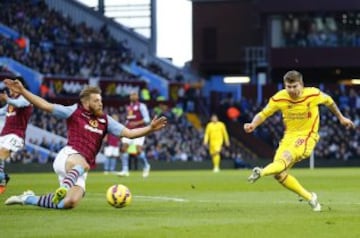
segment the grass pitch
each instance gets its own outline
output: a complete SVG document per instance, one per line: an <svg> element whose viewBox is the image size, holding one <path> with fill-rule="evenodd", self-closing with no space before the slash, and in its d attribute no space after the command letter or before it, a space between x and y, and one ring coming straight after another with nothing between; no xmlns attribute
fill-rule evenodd
<svg viewBox="0 0 360 238"><path fill-rule="evenodd" d="M58 187L56 175L52 173L26 174L11 174L12 178L6 193L0 196L0 217L1 225L0 236L5 238L26 237L46 238L53 237L94 237L98 238L109 237L127 237L131 238L144 237L170 238L199 237L251 238L278 237L319 237L360 237L360 195L359 188L360 168L350 169L293 169L292 172L306 188L317 192L324 211L317 213L313 212L306 202L299 202L296 195L285 189L270 177L262 178L254 184L248 184L246 178L250 174L250 170L224 170L217 174L207 171L152 171L148 179L143 179L140 172L132 172L130 177L122 178L97 172L90 172L87 182L87 194L79 206L72 210L55 210L29 206L6 206L2 204L8 196L21 193L25 190L31 189L40 194L54 191ZM133 196L132 204L128 207L120 209L113 208L106 203L105 195L107 188L114 183L120 183L129 187Z"/></svg>

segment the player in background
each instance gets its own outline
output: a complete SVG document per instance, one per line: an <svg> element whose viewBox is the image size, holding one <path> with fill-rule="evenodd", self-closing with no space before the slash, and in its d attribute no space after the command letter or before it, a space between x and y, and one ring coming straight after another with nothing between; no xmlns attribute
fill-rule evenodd
<svg viewBox="0 0 360 238"><path fill-rule="evenodd" d="M122 163L122 170L117 174L120 176L129 176L129 156L128 149L130 145L134 144L136 147L138 158L142 160L143 164L143 178L148 177L150 170L150 165L146 157L144 149L145 137L140 137L133 139L123 137L121 143L122 143L121 150L121 155L120 155ZM130 100L130 104L126 108L127 114L127 118L126 127L132 129L141 127L148 124L150 121L149 110L148 112L147 106L139 101L139 96L137 91L131 91L129 95Z"/></svg>
<svg viewBox="0 0 360 238"><path fill-rule="evenodd" d="M22 195L9 197L5 202L6 205L12 205L16 204L27 205L31 205L55 209L68 209L76 207L85 194L85 188L88 171L96 166L95 159L101 147L102 142L107 133L122 137L134 138L141 137L165 127L167 121L166 117L154 118L149 125L134 129L129 129L115 120L110 116L103 113L103 106L101 94L101 90L97 87L91 86L84 87L80 94L80 102L70 106L66 106L58 104L53 104L25 89L19 81L15 81L4 79L5 85L13 91L22 95L35 106L47 112L60 119L66 119L68 134L68 141L66 146L60 150L53 163L54 170L58 176L60 187L53 193L37 196L31 191L26 191Z"/></svg>
<svg viewBox="0 0 360 238"><path fill-rule="evenodd" d="M319 139L319 133L318 135L320 117L319 112L319 105L323 104L329 108L338 119L341 124L347 128L354 128L354 123L342 114L331 97L318 89L313 87L304 87L303 78L302 74L297 71L293 70L286 73L283 78L285 89L281 90L271 97L267 105L262 111L255 115L251 123L244 123L244 132L251 133L269 117L279 110L282 114L283 120L286 129L272 162L263 168L255 167L247 180L252 183L264 176L274 175L275 179L286 188L294 192L306 200L314 211L321 211L321 206L318 200L316 193L310 192L303 187L293 175L289 174L290 168L296 163L309 157L314 149Z"/></svg>
<svg viewBox="0 0 360 238"><path fill-rule="evenodd" d="M223 122L219 121L217 115L213 114L211 117L210 121L206 126L204 138L203 142L204 146L208 146L213 165L213 172L217 173L218 172L220 171L220 165L221 155L220 155L223 144L225 143L225 145L229 147L230 145L229 137L226 128L225 124Z"/></svg>
<svg viewBox="0 0 360 238"><path fill-rule="evenodd" d="M16 152L24 147L25 137L28 122L30 118L33 108L31 104L24 97L10 89L9 91L9 95L5 92L0 93L0 102L6 103L4 107L0 108L0 115L5 115L5 123L0 134L0 194L4 193L6 189L6 185L10 178L5 172L5 160L10 159L11 154ZM22 78L17 78L22 81Z"/></svg>
<svg viewBox="0 0 360 238"><path fill-rule="evenodd" d="M104 174L114 173L116 166L118 157L119 159L120 151L120 138L111 134L108 134L105 139L106 143L106 145L104 148L104 154L106 157L104 164ZM119 118L117 114L113 114L112 117L115 121L119 121Z"/></svg>

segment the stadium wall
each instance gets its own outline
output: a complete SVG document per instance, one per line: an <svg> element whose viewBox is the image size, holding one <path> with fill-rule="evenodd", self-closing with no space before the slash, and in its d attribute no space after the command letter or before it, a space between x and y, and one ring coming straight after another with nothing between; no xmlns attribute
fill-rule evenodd
<svg viewBox="0 0 360 238"><path fill-rule="evenodd" d="M186 162L176 161L172 162L160 161L150 161L151 165L151 169L155 171L168 170L207 170L212 171L212 165L211 161L196 162L190 161ZM7 164L6 167L8 173L22 173L45 172L53 172L52 163L43 164L33 163L28 164L14 163L11 164ZM230 160L224 160L221 164L222 169L235 169L234 162ZM131 163L132 166L130 170L132 171L139 170L141 171L141 167L140 162L137 168L134 166L134 162ZM95 171L103 171L103 164L100 162L94 170ZM117 170L120 171L121 162L117 163Z"/></svg>
<svg viewBox="0 0 360 238"><path fill-rule="evenodd" d="M186 162L174 161L176 162L154 161L150 161L153 171L186 170L207 170L212 171L212 166L211 161L196 162L190 161ZM16 163L14 164L8 164L6 168L8 173L18 173L53 172L52 163L42 164L34 163L26 164ZM356 167L360 167L360 158L346 161L342 160L315 160L315 169L318 168ZM221 163L222 170L231 170L236 169L235 166L234 161L230 160L223 160ZM259 159L256 164L251 164L251 166L263 166L267 164L272 160L268 159ZM295 168L309 168L309 160L303 160L303 161L295 165ZM92 171L103 171L103 164L98 164L97 167ZM136 170L134 167L130 170L132 171L141 170L141 164ZM117 168L118 172L120 169L120 163L118 163Z"/></svg>

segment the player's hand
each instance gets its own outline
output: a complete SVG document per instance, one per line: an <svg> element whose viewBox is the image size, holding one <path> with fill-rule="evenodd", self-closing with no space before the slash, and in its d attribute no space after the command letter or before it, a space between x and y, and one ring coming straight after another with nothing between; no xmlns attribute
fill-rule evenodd
<svg viewBox="0 0 360 238"><path fill-rule="evenodd" d="M0 93L0 101L1 101L5 102L8 98L8 95L5 93Z"/></svg>
<svg viewBox="0 0 360 238"><path fill-rule="evenodd" d="M23 90L25 89L22 83L18 80L4 79L3 81L6 86L7 87L13 91L14 92L20 94L22 94Z"/></svg>
<svg viewBox="0 0 360 238"><path fill-rule="evenodd" d="M167 125L167 118L163 116L159 117L159 119L156 115L152 120L150 124L152 130L155 131L159 130L163 128Z"/></svg>
<svg viewBox="0 0 360 238"><path fill-rule="evenodd" d="M250 133L254 131L255 130L255 126L251 123L245 123L244 125L244 129L246 133Z"/></svg>
<svg viewBox="0 0 360 238"><path fill-rule="evenodd" d="M340 121L340 123L348 129L353 129L355 128L355 124L349 119L345 117L343 117Z"/></svg>

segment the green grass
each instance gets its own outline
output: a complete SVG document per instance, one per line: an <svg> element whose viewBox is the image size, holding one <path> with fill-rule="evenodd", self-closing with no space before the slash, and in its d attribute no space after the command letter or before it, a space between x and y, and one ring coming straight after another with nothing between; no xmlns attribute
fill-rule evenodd
<svg viewBox="0 0 360 238"><path fill-rule="evenodd" d="M53 210L30 206L8 206L2 205L8 196L21 193L28 188L39 194L50 192L57 188L57 179L53 173L25 174L13 174L7 192L0 197L0 218L1 224L0 237L8 238L23 237L67 237L131 237L167 237L171 238L184 237L223 237L227 238L236 237L304 237L308 238L313 237L360 237L360 194L359 189L360 169L354 169L293 169L292 173L298 178L303 185L317 193L323 206L323 212L317 213L313 212L306 202L299 202L296 195L284 189L271 177L263 178L254 184L247 184L246 179L250 172L249 170L225 170L218 174L214 174L210 171L153 171L148 179L142 179L140 172L133 172L129 178L121 178L96 172L90 173L87 182L87 194L79 206L72 210ZM120 209L113 208L106 203L105 196L106 189L114 183L121 183L129 187L133 196L132 204L128 207Z"/></svg>

